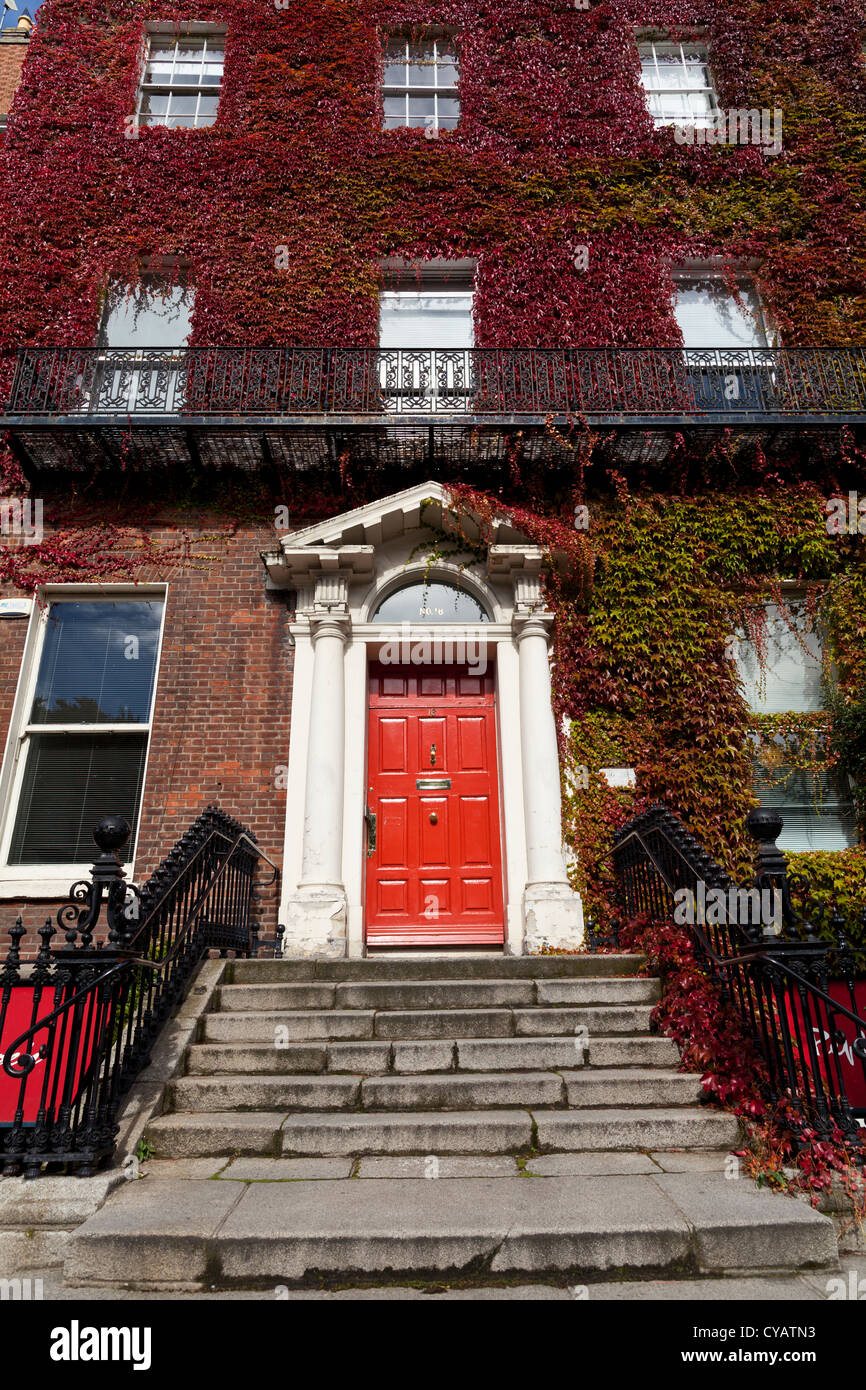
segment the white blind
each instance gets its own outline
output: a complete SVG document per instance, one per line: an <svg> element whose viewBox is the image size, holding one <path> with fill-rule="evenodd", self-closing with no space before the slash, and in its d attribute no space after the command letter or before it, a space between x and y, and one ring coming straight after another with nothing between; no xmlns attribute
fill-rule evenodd
<svg viewBox="0 0 866 1390"><path fill-rule="evenodd" d="M822 710L822 648L818 634L810 629L802 612L793 603L789 611L793 627L776 604L767 604L767 618L765 663L762 669L756 645L741 631L738 635L737 666L743 683L745 697L751 709L758 713L809 712Z"/></svg>
<svg viewBox="0 0 866 1390"><path fill-rule="evenodd" d="M103 346L116 349L171 348L185 346L191 331L194 291L180 286L170 286L160 290L145 287L134 294L117 292L105 322L103 337Z"/></svg>
<svg viewBox="0 0 866 1390"><path fill-rule="evenodd" d="M683 338L683 345L688 348L743 348L768 346L761 318L759 302L754 292L746 287L741 288L741 303L734 298L723 285L714 286L711 282L690 282L682 281L677 284L675 317Z"/></svg>
<svg viewBox="0 0 866 1390"><path fill-rule="evenodd" d="M443 348L466 349L474 347L473 316L473 295L471 291L447 293L400 291L384 291L380 299L380 347L385 348Z"/></svg>
<svg viewBox="0 0 866 1390"><path fill-rule="evenodd" d="M762 805L777 808L783 817L784 826L778 842L781 849L794 852L838 850L855 846L858 840L852 807L842 801L840 790L828 773L790 769L786 777L784 768L780 768L771 778L756 776L755 791Z"/></svg>

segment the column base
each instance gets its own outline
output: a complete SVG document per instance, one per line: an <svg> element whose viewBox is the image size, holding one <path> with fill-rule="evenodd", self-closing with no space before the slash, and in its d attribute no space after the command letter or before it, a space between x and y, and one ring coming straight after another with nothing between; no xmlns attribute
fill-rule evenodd
<svg viewBox="0 0 866 1390"><path fill-rule="evenodd" d="M567 884L551 882L527 884L523 894L524 954L532 955L540 954L544 949L574 951L580 949L585 939L582 900Z"/></svg>
<svg viewBox="0 0 866 1390"><path fill-rule="evenodd" d="M346 895L342 888L315 887L297 889L289 896L284 917L285 932L282 945L282 957L340 959L347 955L347 924L348 908Z"/></svg>

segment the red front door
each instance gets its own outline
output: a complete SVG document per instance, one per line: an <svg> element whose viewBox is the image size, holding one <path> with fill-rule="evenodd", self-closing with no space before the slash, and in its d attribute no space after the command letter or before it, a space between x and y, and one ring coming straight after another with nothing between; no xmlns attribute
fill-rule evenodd
<svg viewBox="0 0 866 1390"><path fill-rule="evenodd" d="M373 666L370 670L367 812L366 938L370 945L446 945L502 943L504 936L502 874L493 672L473 676L461 668L403 667Z"/></svg>

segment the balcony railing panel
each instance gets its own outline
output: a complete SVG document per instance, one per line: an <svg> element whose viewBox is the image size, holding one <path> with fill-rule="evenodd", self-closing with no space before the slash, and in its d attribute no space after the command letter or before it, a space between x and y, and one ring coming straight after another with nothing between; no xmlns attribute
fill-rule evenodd
<svg viewBox="0 0 866 1390"><path fill-rule="evenodd" d="M395 417L465 420L540 420L552 416L616 422L689 419L698 422L832 419L856 421L866 418L866 354L863 349L538 349L192 348L170 349L22 348L4 415L8 421L34 420L171 419L183 422L241 419L386 421Z"/></svg>

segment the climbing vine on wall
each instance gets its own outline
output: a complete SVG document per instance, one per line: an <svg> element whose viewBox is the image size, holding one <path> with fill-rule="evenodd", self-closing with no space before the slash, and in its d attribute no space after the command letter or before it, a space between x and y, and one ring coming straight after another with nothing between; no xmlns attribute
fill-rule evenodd
<svg viewBox="0 0 866 1390"><path fill-rule="evenodd" d="M476 256L476 335L479 345L676 345L669 262L718 255L754 262L759 288L785 343L840 344L866 340L865 278L866 76L860 46L866 19L864 0L791 0L773 5L727 0L605 0L585 11L558 0L441 0L434 17L459 35L461 120L457 129L427 140L423 130L382 131L378 91L383 33L397 27L420 33L431 18L429 0L296 0L285 10L269 0L44 0L12 117L0 151L0 344L91 344L108 284L136 282L146 257L188 262L196 293L192 341L202 344L376 343L381 257ZM782 108L785 148L775 158L754 147L681 147L670 129L654 130L640 86L634 34L636 26L660 26L676 38L705 33L722 107ZM229 36L219 118L212 129L176 130L132 127L146 22L224 23ZM575 266L574 244L590 250L586 269ZM12 360L5 360L0 389L7 387Z"/></svg>
<svg viewBox="0 0 866 1390"><path fill-rule="evenodd" d="M777 492L706 493L690 496L623 491L589 502L590 530L578 533L563 517L542 513L543 500L511 507L466 487L455 487L451 524L458 532L469 514L488 528L502 515L546 550L548 601L556 613L553 678L555 708L562 727L565 836L574 849L576 882L596 916L609 910L614 885L608 855L614 831L638 810L660 799L677 812L712 853L744 882L753 849L744 832L746 815L754 805L755 759L777 765L778 738L784 738L786 764L811 773L817 796L822 775L857 763L859 730L850 744L834 713L754 715L747 706L736 663L730 658L735 636L753 621L757 598L783 601L780 578L802 585L835 662L824 678L833 704L858 698L863 666L860 622L851 622L847 596L866 572L866 557L838 544L827 532L823 498L816 486L803 484ZM601 769L629 767L636 769L636 790L608 786ZM866 854L856 848L843 853L856 881L862 880ZM845 906L858 942L864 933L856 904L847 893ZM829 888L825 858L821 856L820 893Z"/></svg>
<svg viewBox="0 0 866 1390"><path fill-rule="evenodd" d="M383 32L399 26L419 33L430 20L429 0L296 0L285 10L266 0L44 0L0 160L0 394L7 390L19 344L92 345L108 286L137 283L146 264L186 265L195 293L193 343L375 345L382 258L476 257L475 332L479 346L676 345L670 263L718 256L747 263L785 344L856 344L866 341L866 84L861 48L865 0L605 0L584 12L561 0L441 0L435 18L459 34L461 119L458 129L428 140L423 130L382 131L378 92ZM754 629L755 598L773 597L782 577L802 582L821 610L835 667L828 691L826 736L801 742L812 766L824 755L855 781L861 820L866 814L866 581L860 538L829 538L821 514L822 491L864 475L864 459L850 435L812 445L821 485L798 483L800 447L791 437L753 442L749 461L726 435L697 466L690 442L676 435L668 455L642 478L627 463L611 464L610 441L575 421L567 432L572 463L553 477L525 467L514 447L497 492L473 502L488 518L504 505L551 556L547 587L557 614L554 689L567 764L586 771L566 791L566 821L585 891L613 830L641 800L665 798L733 869L744 859L742 823L750 802L753 733L773 741L745 708L725 645L737 628ZM633 32L654 25L679 38L705 32L722 107L782 107L785 145L774 158L753 147L686 147L651 123L640 84ZM209 130L131 129L147 21L224 23L228 37L219 119ZM105 576L130 563L122 513L109 522L66 526L37 552L4 551L2 580L28 591L38 579ZM293 517L354 505L391 484L377 468L356 466L347 449L331 482L285 474L271 502L288 500ZM600 767L635 766L636 794L606 786ZM26 484L0 441L0 489L11 494ZM229 497L222 475L208 483L208 508ZM590 507L589 531L573 526L577 504ZM585 269L572 253L576 243L589 248Z"/></svg>

